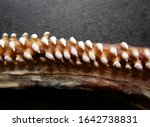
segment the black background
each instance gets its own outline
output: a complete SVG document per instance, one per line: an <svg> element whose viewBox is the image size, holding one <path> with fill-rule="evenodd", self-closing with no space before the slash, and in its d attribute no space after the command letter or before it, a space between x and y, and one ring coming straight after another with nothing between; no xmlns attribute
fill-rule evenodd
<svg viewBox="0 0 150 127"><path fill-rule="evenodd" d="M110 43L114 43L118 42L125 41L132 45L139 46L150 46L150 0L13 0L0 0L0 34L6 32L10 34L14 31L19 37L24 32L28 32L29 34L36 33L40 36L46 31L50 31L52 35L54 35L59 38L61 37L68 38L72 36L79 40L84 40L89 39L95 42ZM127 96L123 94L117 94L110 92L105 91L93 92L81 90L60 90L48 88L29 88L31 89L22 90L0 89L0 108L3 109L137 109L131 104L133 100L131 96Z"/></svg>

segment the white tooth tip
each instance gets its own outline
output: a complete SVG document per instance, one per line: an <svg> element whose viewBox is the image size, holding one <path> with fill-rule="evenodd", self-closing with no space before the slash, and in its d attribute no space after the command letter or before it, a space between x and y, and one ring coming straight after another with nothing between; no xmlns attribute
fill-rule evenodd
<svg viewBox="0 0 150 127"><path fill-rule="evenodd" d="M86 48L84 47L85 45L83 41L79 41L78 44L78 46L83 50Z"/></svg>
<svg viewBox="0 0 150 127"><path fill-rule="evenodd" d="M32 45L32 49L37 52L40 53L40 49L38 44L34 43Z"/></svg>
<svg viewBox="0 0 150 127"><path fill-rule="evenodd" d="M48 32L47 30L46 33L45 31L43 35L45 35L49 36L50 34L49 30Z"/></svg>
<svg viewBox="0 0 150 127"><path fill-rule="evenodd" d="M8 37L8 34L7 33L3 33L3 37Z"/></svg>
<svg viewBox="0 0 150 127"><path fill-rule="evenodd" d="M78 53L75 47L71 47L71 54L77 57L78 57Z"/></svg>
<svg viewBox="0 0 150 127"><path fill-rule="evenodd" d="M2 39L0 39L0 45L3 49L5 45L5 43L3 39Z"/></svg>
<svg viewBox="0 0 150 127"><path fill-rule="evenodd" d="M81 61L77 60L79 61L76 61L77 66L78 65L82 65Z"/></svg>
<svg viewBox="0 0 150 127"><path fill-rule="evenodd" d="M25 58L29 60L32 60L33 62L33 59L30 53L26 52L25 51L23 55L24 57Z"/></svg>
<svg viewBox="0 0 150 127"><path fill-rule="evenodd" d="M117 56L117 49L114 47L110 47L110 53L116 56Z"/></svg>
<svg viewBox="0 0 150 127"><path fill-rule="evenodd" d="M128 48L128 44L126 42L122 42L121 45L121 47L127 50Z"/></svg>
<svg viewBox="0 0 150 127"><path fill-rule="evenodd" d="M95 60L94 65L95 67L99 67L99 63L96 61Z"/></svg>
<svg viewBox="0 0 150 127"><path fill-rule="evenodd" d="M55 60L54 56L50 53L47 52L45 55L45 57L51 60Z"/></svg>
<svg viewBox="0 0 150 127"><path fill-rule="evenodd" d="M146 69L147 67L150 71L150 62L146 62L145 67L146 65Z"/></svg>
<svg viewBox="0 0 150 127"><path fill-rule="evenodd" d="M4 60L6 60L8 62L12 62L12 58L8 56L4 56Z"/></svg>
<svg viewBox="0 0 150 127"><path fill-rule="evenodd" d="M150 60L150 50L148 49L144 49L144 54L147 59Z"/></svg>
<svg viewBox="0 0 150 127"><path fill-rule="evenodd" d="M85 43L87 47L92 48L93 46L91 41L89 40L88 39Z"/></svg>
<svg viewBox="0 0 150 127"><path fill-rule="evenodd" d="M94 53L95 52L89 51L88 55L89 53L89 58L94 61L95 61L96 57Z"/></svg>
<svg viewBox="0 0 150 127"><path fill-rule="evenodd" d="M15 46L14 42L10 41L12 42L9 42L9 46L14 52L15 50Z"/></svg>
<svg viewBox="0 0 150 127"><path fill-rule="evenodd" d="M33 39L37 39L38 35L36 34L32 34L31 37Z"/></svg>
<svg viewBox="0 0 150 127"><path fill-rule="evenodd" d="M132 55L136 58L140 57L139 56L139 53L137 49L132 49Z"/></svg>
<svg viewBox="0 0 150 127"><path fill-rule="evenodd" d="M113 66L117 68L121 68L121 64L117 61L116 60L113 64Z"/></svg>
<svg viewBox="0 0 150 127"><path fill-rule="evenodd" d="M55 53L55 57L58 59L62 59L63 57L61 53L57 51Z"/></svg>
<svg viewBox="0 0 150 127"><path fill-rule="evenodd" d="M103 52L103 44L101 43L97 43L96 45L97 49L101 52Z"/></svg>
<svg viewBox="0 0 150 127"><path fill-rule="evenodd" d="M23 37L27 37L28 35L28 33L26 32L22 34Z"/></svg>
<svg viewBox="0 0 150 127"><path fill-rule="evenodd" d="M15 38L13 37L16 37L16 35L17 34L13 33L12 32L11 37Z"/></svg>
<svg viewBox="0 0 150 127"><path fill-rule="evenodd" d="M141 63L135 63L134 68L138 69L139 70L143 70L143 65L142 67Z"/></svg>
<svg viewBox="0 0 150 127"><path fill-rule="evenodd" d="M85 62L89 63L90 61L89 57L85 55L83 55L82 60Z"/></svg>
<svg viewBox="0 0 150 127"><path fill-rule="evenodd" d="M109 60L105 57L103 57L102 56L101 61L104 65L107 65L108 61Z"/></svg>
<svg viewBox="0 0 150 127"><path fill-rule="evenodd" d="M22 45L26 45L25 44L26 39L24 37L20 37L19 41Z"/></svg>
<svg viewBox="0 0 150 127"><path fill-rule="evenodd" d="M16 59L17 62L24 62L24 61L21 57L17 56Z"/></svg>
<svg viewBox="0 0 150 127"><path fill-rule="evenodd" d="M127 64L126 64L125 68L128 70L131 70L132 69L131 65Z"/></svg>
<svg viewBox="0 0 150 127"><path fill-rule="evenodd" d="M65 39L63 38L61 38L60 41L61 44L66 47L66 43L67 43Z"/></svg>
<svg viewBox="0 0 150 127"><path fill-rule="evenodd" d="M53 37L50 37L50 41L55 45L56 45L57 38L55 36L51 36Z"/></svg>
<svg viewBox="0 0 150 127"><path fill-rule="evenodd" d="M46 45L48 46L48 39L44 37L43 37L41 41Z"/></svg>
<svg viewBox="0 0 150 127"><path fill-rule="evenodd" d="M68 51L64 51L64 56L66 59L70 59L71 57Z"/></svg>
<svg viewBox="0 0 150 127"><path fill-rule="evenodd" d="M74 37L70 37L70 41L75 44L77 43L75 38Z"/></svg>
<svg viewBox="0 0 150 127"><path fill-rule="evenodd" d="M129 56L127 52L122 52L121 56L122 58L123 59L127 61L128 61Z"/></svg>

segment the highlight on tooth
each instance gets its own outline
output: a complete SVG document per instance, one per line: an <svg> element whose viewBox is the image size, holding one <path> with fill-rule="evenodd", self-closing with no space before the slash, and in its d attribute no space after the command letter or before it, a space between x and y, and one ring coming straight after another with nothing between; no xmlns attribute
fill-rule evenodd
<svg viewBox="0 0 150 127"><path fill-rule="evenodd" d="M95 61L96 57L94 53L95 52L89 51L88 56L89 54L89 58L93 61Z"/></svg>
<svg viewBox="0 0 150 127"><path fill-rule="evenodd" d="M134 66L134 68L138 69L139 70L143 70L143 67L141 63L137 62L136 62Z"/></svg>
<svg viewBox="0 0 150 127"><path fill-rule="evenodd" d="M78 53L75 47L71 47L71 54L77 57L78 57Z"/></svg>
<svg viewBox="0 0 150 127"><path fill-rule="evenodd" d="M74 37L70 37L70 41L75 44L77 43L75 38Z"/></svg>
<svg viewBox="0 0 150 127"><path fill-rule="evenodd" d="M126 52L122 52L121 56L123 60L124 59L126 61L128 61L129 57L128 53Z"/></svg>
<svg viewBox="0 0 150 127"><path fill-rule="evenodd" d="M33 39L37 39L38 35L36 34L32 34L31 37Z"/></svg>
<svg viewBox="0 0 150 127"><path fill-rule="evenodd" d="M115 56L117 56L117 49L114 47L110 47L110 53L114 55Z"/></svg>
<svg viewBox="0 0 150 127"><path fill-rule="evenodd" d="M85 45L83 41L80 41L79 40L78 45L83 51L85 49Z"/></svg>
<svg viewBox="0 0 150 127"><path fill-rule="evenodd" d="M29 60L33 61L33 59L30 53L26 52L23 53L24 58L28 59Z"/></svg>
<svg viewBox="0 0 150 127"><path fill-rule="evenodd" d="M83 54L82 59L84 62L89 63L90 61L90 60L88 56Z"/></svg>
<svg viewBox="0 0 150 127"><path fill-rule="evenodd" d="M5 57L4 55L4 60L6 60L8 62L12 62L13 61L11 57L6 55Z"/></svg>
<svg viewBox="0 0 150 127"><path fill-rule="evenodd" d="M64 53L63 53L65 58L68 59L72 58L71 57L70 53L68 51L64 51Z"/></svg>
<svg viewBox="0 0 150 127"><path fill-rule="evenodd" d="M135 58L139 58L139 53L137 49L132 49L132 54Z"/></svg>
<svg viewBox="0 0 150 127"><path fill-rule="evenodd" d="M58 59L62 59L63 57L61 53L57 51L55 53L55 57Z"/></svg>
<svg viewBox="0 0 150 127"><path fill-rule="evenodd" d="M0 45L3 49L5 45L5 41L2 39L0 39Z"/></svg>
<svg viewBox="0 0 150 127"><path fill-rule="evenodd" d="M147 59L150 60L150 50L148 49L144 49L144 54Z"/></svg>
<svg viewBox="0 0 150 127"><path fill-rule="evenodd" d="M19 42L23 45L25 45L26 40L25 37L20 37Z"/></svg>
<svg viewBox="0 0 150 127"><path fill-rule="evenodd" d="M45 37L44 36L41 40L44 44L48 46L48 39Z"/></svg>
<svg viewBox="0 0 150 127"><path fill-rule="evenodd" d="M66 43L67 43L65 39L64 38L60 38L60 43L64 46L66 47Z"/></svg>
<svg viewBox="0 0 150 127"><path fill-rule="evenodd" d="M15 38L17 35L14 33L12 33L11 36L13 38Z"/></svg>
<svg viewBox="0 0 150 127"><path fill-rule="evenodd" d="M113 66L117 68L121 68L121 64L117 61L116 60L113 64Z"/></svg>
<svg viewBox="0 0 150 127"><path fill-rule="evenodd" d="M90 48L94 47L93 46L91 41L89 40L88 39L85 43L86 46Z"/></svg>
<svg viewBox="0 0 150 127"><path fill-rule="evenodd" d="M102 58L101 56L101 62L105 65L109 64L108 63L108 59L107 58L103 56Z"/></svg>
<svg viewBox="0 0 150 127"><path fill-rule="evenodd" d="M40 48L38 44L34 43L32 45L32 49L38 53L40 53Z"/></svg>
<svg viewBox="0 0 150 127"><path fill-rule="evenodd" d="M97 49L101 52L103 52L103 44L101 43L97 43L96 45Z"/></svg>
<svg viewBox="0 0 150 127"><path fill-rule="evenodd" d="M48 52L46 52L45 57L50 60L55 60L54 56L50 53Z"/></svg>
<svg viewBox="0 0 150 127"><path fill-rule="evenodd" d="M50 37L50 40L52 44L56 45L57 39L55 36L51 36L53 37Z"/></svg>
<svg viewBox="0 0 150 127"><path fill-rule="evenodd" d="M15 45L13 41L12 41L10 43L9 41L9 46L14 52L15 50Z"/></svg>
<svg viewBox="0 0 150 127"><path fill-rule="evenodd" d="M121 45L122 48L128 50L128 44L126 42L122 42Z"/></svg>

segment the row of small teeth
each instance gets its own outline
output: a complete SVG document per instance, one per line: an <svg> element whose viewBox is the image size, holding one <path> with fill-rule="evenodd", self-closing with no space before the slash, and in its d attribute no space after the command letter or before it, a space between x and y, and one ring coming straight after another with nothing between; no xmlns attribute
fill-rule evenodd
<svg viewBox="0 0 150 127"><path fill-rule="evenodd" d="M78 57L78 53L77 49L73 46L70 48L70 52L69 52L65 50L62 55L62 53L58 51L55 52L54 55L51 53L47 52L45 53L45 57L51 60L55 60L55 58L59 59L63 59L63 57L66 59L71 60L71 55ZM129 47L127 43L126 42L122 42L121 45L121 49L122 47L123 51L121 54L121 58L127 62L127 63L125 66L125 68L129 70L132 69L131 65L128 63L129 55L127 51L128 51ZM85 50L85 46L92 50L93 47L93 43L89 40L88 39L85 43L82 41L77 42L75 38L74 37L70 37L70 42L71 42L75 45L76 45L83 50ZM93 51L89 51L88 54L84 53L83 53L82 57L82 61L88 63L89 63L92 61L93 61L95 66L99 66L98 62L96 61L96 57ZM52 37L48 38L50 34L49 32L45 32L43 35L42 39L41 37L41 41L42 43L48 46L49 44L49 40L54 45L58 44L57 43L57 38L54 36L50 36ZM143 70L143 66L140 61L139 59L140 55L139 51L136 48L131 51L133 57L137 60L134 64L134 68L138 69L139 70ZM149 49L144 49L144 55L148 60L145 64L145 65L149 70L150 68L150 53ZM19 42L23 45L25 45L27 41L26 41L28 37L28 33L24 33L20 39L19 38ZM103 55L104 53L104 47L102 43L96 43L95 45L99 52L101 52ZM114 55L117 58L118 56L118 52L116 47L110 47L109 50L110 54ZM35 52L40 53L40 46L35 42L32 43L32 48ZM0 41L0 46L3 48L5 48L5 42L3 38L8 38L8 34L4 33L3 36L3 37ZM24 52L23 57L30 60L33 60L32 55L29 53L31 52ZM106 56L104 55L105 56L101 56L100 60L104 65L108 65L108 60ZM121 64L118 59L114 59L116 60L113 62L113 66L117 68L121 68ZM12 41L11 40L8 44L10 48L14 51L16 50L15 45L16 44ZM60 38L59 40L61 44L65 47L67 46L67 42L64 38ZM16 61L20 62L25 60L19 55L16 56ZM13 61L11 57L6 55L4 58L4 60L9 61L7 62ZM38 37L38 35L36 34L32 34L31 37L31 39L35 39L35 41ZM11 37L12 38L16 38L16 34L12 32ZM76 64L82 64L82 63L79 59L78 61L77 59Z"/></svg>

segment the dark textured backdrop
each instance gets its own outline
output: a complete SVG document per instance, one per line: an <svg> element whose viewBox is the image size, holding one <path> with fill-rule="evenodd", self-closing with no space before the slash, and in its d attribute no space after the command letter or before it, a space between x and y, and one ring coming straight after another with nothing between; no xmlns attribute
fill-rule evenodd
<svg viewBox="0 0 150 127"><path fill-rule="evenodd" d="M41 36L44 31L50 31L54 35L58 37L63 37L68 38L71 36L73 36L79 40L83 40L90 39L97 42L109 42L113 43L122 41L126 41L130 44L140 46L150 46L150 0L13 0L0 0L0 35L4 32L10 33L15 32L20 36L23 32L36 33ZM7 109L72 109L132 109L135 107L132 107L129 98L123 95L117 95L113 93L99 92L94 93L86 91L67 90L43 89L34 88L34 89L25 90L21 91L15 90L0 90L0 108ZM18 99L20 95L22 99ZM6 99L3 99L5 95Z"/></svg>

